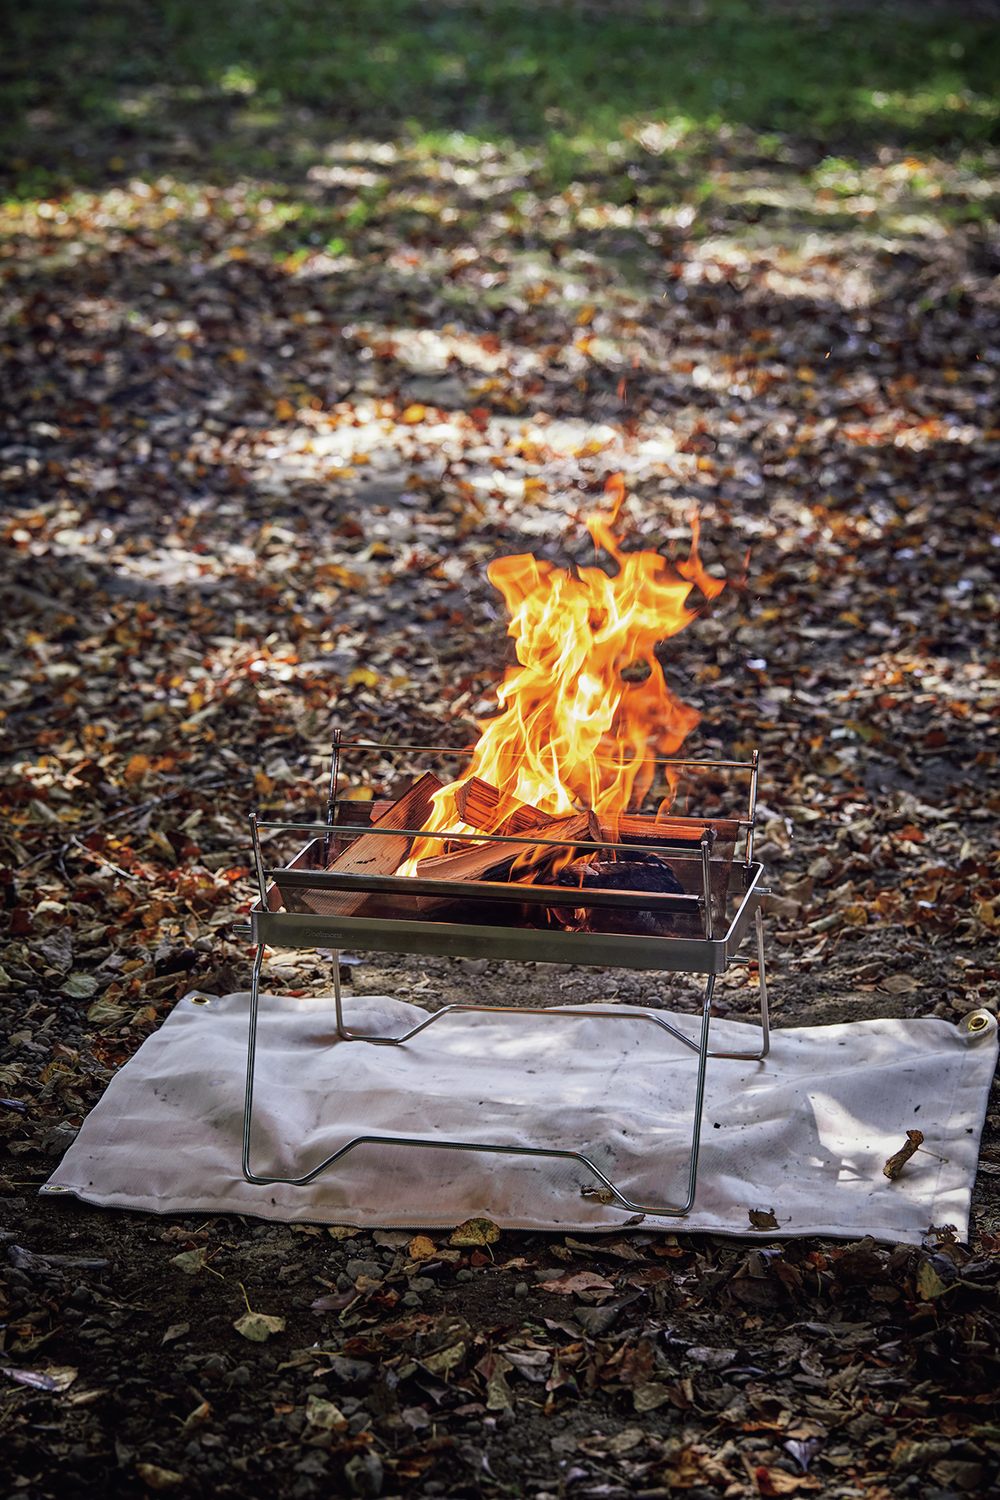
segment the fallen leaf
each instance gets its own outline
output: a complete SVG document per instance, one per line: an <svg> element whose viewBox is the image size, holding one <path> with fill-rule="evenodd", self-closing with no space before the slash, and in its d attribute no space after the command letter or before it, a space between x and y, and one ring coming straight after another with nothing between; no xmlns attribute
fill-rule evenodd
<svg viewBox="0 0 1000 1500"><path fill-rule="evenodd" d="M632 1392L634 1409L638 1414L654 1410L672 1400L671 1390L666 1386L652 1381L634 1387Z"/></svg>
<svg viewBox="0 0 1000 1500"><path fill-rule="evenodd" d="M397 1250L405 1249L412 1239L408 1231L394 1231L376 1230L373 1234L373 1240L376 1246Z"/></svg>
<svg viewBox="0 0 1000 1500"><path fill-rule="evenodd" d="M185 1476L179 1472L164 1468L154 1464L144 1463L136 1463L136 1471L145 1484L150 1488L156 1491L165 1491L179 1487L185 1483Z"/></svg>
<svg viewBox="0 0 1000 1500"><path fill-rule="evenodd" d="M566 1273L553 1280L535 1283L538 1287L560 1294L571 1295L586 1291L602 1291L613 1292L614 1284L595 1272L585 1272Z"/></svg>
<svg viewBox="0 0 1000 1500"><path fill-rule="evenodd" d="M916 1276L916 1288L922 1300L933 1301L940 1297L948 1290L951 1283L943 1279L930 1261L926 1260L921 1263Z"/></svg>
<svg viewBox="0 0 1000 1500"><path fill-rule="evenodd" d="M310 1305L310 1309L315 1312L334 1311L343 1311L359 1298L360 1294L357 1289L352 1289L346 1292L326 1294L314 1300Z"/></svg>
<svg viewBox="0 0 1000 1500"><path fill-rule="evenodd" d="M107 1388L103 1387L86 1389L75 1392L67 1397L67 1401L70 1406L83 1406L93 1404L103 1396L107 1394Z"/></svg>
<svg viewBox="0 0 1000 1500"><path fill-rule="evenodd" d="M187 1435L205 1423L211 1414L211 1405L207 1400L200 1403L189 1415L182 1424L181 1430L182 1434Z"/></svg>
<svg viewBox="0 0 1000 1500"><path fill-rule="evenodd" d="M549 1348L533 1349L520 1349L510 1345L502 1345L498 1352L508 1359L521 1375L534 1383L544 1383L546 1373L552 1361L552 1352Z"/></svg>
<svg viewBox="0 0 1000 1500"><path fill-rule="evenodd" d="M161 1346L174 1341L190 1331L190 1324L185 1322L170 1325L164 1334L161 1340Z"/></svg>
<svg viewBox="0 0 1000 1500"><path fill-rule="evenodd" d="M459 1342L421 1358L420 1362L429 1373L439 1375L446 1375L460 1363L465 1355L467 1346L464 1342Z"/></svg>
<svg viewBox="0 0 1000 1500"><path fill-rule="evenodd" d="M71 1367L50 1367L44 1371L35 1371L5 1364L0 1366L0 1372L17 1383L46 1392L60 1392L66 1390L78 1376L78 1371Z"/></svg>
<svg viewBox="0 0 1000 1500"><path fill-rule="evenodd" d="M922 1144L924 1140L924 1134L919 1130L908 1130L907 1135L907 1141L902 1148L885 1162L882 1173L890 1180L896 1180L901 1174L906 1164Z"/></svg>
<svg viewBox="0 0 1000 1500"><path fill-rule="evenodd" d="M142 780L151 768L151 762L147 756L137 752L131 757L126 766L123 775L123 779L126 785L132 785Z"/></svg>
<svg viewBox="0 0 1000 1500"><path fill-rule="evenodd" d="M800 1465L804 1473L808 1469L809 1465L823 1447L823 1439L817 1436L803 1438L799 1437L791 1438L785 1442L782 1446Z"/></svg>
<svg viewBox="0 0 1000 1500"><path fill-rule="evenodd" d="M617 1457L629 1452L645 1440L645 1431L641 1428L633 1427L624 1429L619 1433L606 1441L606 1450Z"/></svg>
<svg viewBox="0 0 1000 1500"><path fill-rule="evenodd" d="M816 1491L823 1487L819 1481L808 1475L795 1476L778 1469L774 1469L761 1465L751 1469L751 1475L761 1496L771 1497L792 1494L802 1490Z"/></svg>
<svg viewBox="0 0 1000 1500"><path fill-rule="evenodd" d="M776 1229L780 1227L773 1210L759 1210L748 1210L749 1220L752 1228L759 1230L767 1230Z"/></svg>
<svg viewBox="0 0 1000 1500"><path fill-rule="evenodd" d="M921 988L920 982L910 974L896 974L888 977L879 983L878 988L885 992L896 995L911 993Z"/></svg>
<svg viewBox="0 0 1000 1500"><path fill-rule="evenodd" d="M412 1260L425 1260L437 1254L437 1248L432 1240L425 1236L416 1236L408 1245L408 1254ZM453 1237L451 1243L455 1243Z"/></svg>
<svg viewBox="0 0 1000 1500"><path fill-rule="evenodd" d="M282 1317L249 1311L233 1322L233 1328L249 1341L263 1343L273 1334L284 1332L287 1321Z"/></svg>
<svg viewBox="0 0 1000 1500"><path fill-rule="evenodd" d="M305 1410L306 1424L316 1431L330 1432L347 1430L348 1420L335 1404L313 1395L308 1397Z"/></svg>
<svg viewBox="0 0 1000 1500"><path fill-rule="evenodd" d="M472 1248L496 1243L501 1235L496 1223L485 1218L475 1218L465 1221L456 1228L448 1241L451 1246L461 1248Z"/></svg>
<svg viewBox="0 0 1000 1500"><path fill-rule="evenodd" d="M942 1460L932 1465L929 1471L930 1476L941 1488L941 1492L960 1490L966 1493L978 1491L982 1494L981 1485L983 1474L983 1464L964 1458Z"/></svg>
<svg viewBox="0 0 1000 1500"><path fill-rule="evenodd" d="M358 686L373 687L379 682L379 675L370 669L358 668L349 673L344 684L349 688Z"/></svg>
<svg viewBox="0 0 1000 1500"><path fill-rule="evenodd" d="M102 1027L123 1024L127 1014L126 1008L118 1005L111 1001L102 999L95 1002L89 1008L86 1013L86 1019L95 1025Z"/></svg>
<svg viewBox="0 0 1000 1500"><path fill-rule="evenodd" d="M512 1410L516 1402L505 1377L515 1367L502 1355L492 1351L477 1364L476 1370L486 1382L486 1407L488 1411Z"/></svg>
<svg viewBox="0 0 1000 1500"><path fill-rule="evenodd" d="M182 1252L170 1259L170 1264L186 1274L195 1275L207 1267L208 1252L202 1245L194 1249Z"/></svg>
<svg viewBox="0 0 1000 1500"><path fill-rule="evenodd" d="M94 976L75 972L70 974L61 986L61 992L71 999L89 999L95 994L99 987L99 982Z"/></svg>

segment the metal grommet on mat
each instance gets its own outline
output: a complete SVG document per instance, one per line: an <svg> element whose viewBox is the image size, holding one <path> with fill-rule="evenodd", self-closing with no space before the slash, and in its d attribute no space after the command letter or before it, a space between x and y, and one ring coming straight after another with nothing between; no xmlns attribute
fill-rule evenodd
<svg viewBox="0 0 1000 1500"><path fill-rule="evenodd" d="M997 1018L987 1009L978 1009L967 1014L958 1025L959 1030L970 1036L978 1037L987 1035L997 1030Z"/></svg>

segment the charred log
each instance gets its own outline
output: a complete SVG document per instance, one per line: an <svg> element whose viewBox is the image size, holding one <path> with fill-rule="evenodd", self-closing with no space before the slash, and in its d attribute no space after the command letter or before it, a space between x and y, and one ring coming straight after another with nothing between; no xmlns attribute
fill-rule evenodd
<svg viewBox="0 0 1000 1500"><path fill-rule="evenodd" d="M567 866L557 875L555 883L579 890L581 899L576 904L576 912L584 908L586 891L597 889L640 891L661 894L684 895L684 889L670 865L656 854L642 858L617 861L577 861ZM658 936L669 935L676 930L678 917L641 908L620 911L595 909L587 911L582 923L574 918L574 909L558 909L558 915L566 924L585 931Z"/></svg>

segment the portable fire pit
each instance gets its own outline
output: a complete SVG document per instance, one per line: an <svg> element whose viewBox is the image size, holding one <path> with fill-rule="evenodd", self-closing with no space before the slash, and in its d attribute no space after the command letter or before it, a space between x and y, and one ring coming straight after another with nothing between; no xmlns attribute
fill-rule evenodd
<svg viewBox="0 0 1000 1500"><path fill-rule="evenodd" d="M695 1200L706 1067L711 1057L761 1062L770 1048L761 908L763 868L752 858L759 761L708 762L674 759L655 762L668 780L724 772L747 781L746 812L741 818L576 812L558 818L519 806L500 820L497 790L473 776L446 789L456 800L463 826L428 835L427 822L444 783L426 770L393 800L361 802L336 797L342 760L346 753L447 758L457 752L439 747L342 742L338 732L333 752L327 824L314 826L249 818L259 890L248 924L235 930L257 946L252 972L242 1166L251 1184L304 1186L362 1144L556 1158L580 1163L596 1181L582 1192L632 1212L677 1217L689 1214ZM261 970L266 945L332 949L337 1041L400 1048L445 1016L475 1012L598 1017L610 1024L656 1026L697 1057L687 1190L680 1204L636 1203L627 1198L584 1151L576 1149L367 1134L354 1137L298 1178L258 1174L251 1165L254 1077ZM339 949L603 966L705 976L698 1042L653 1010L447 1005L400 1036L358 1035L345 1025L339 978ZM748 1052L718 1052L710 1049L711 1007L716 979L732 965L750 961L738 951L754 928L760 999L760 1045ZM265 867L261 831L269 835L313 835L285 866Z"/></svg>

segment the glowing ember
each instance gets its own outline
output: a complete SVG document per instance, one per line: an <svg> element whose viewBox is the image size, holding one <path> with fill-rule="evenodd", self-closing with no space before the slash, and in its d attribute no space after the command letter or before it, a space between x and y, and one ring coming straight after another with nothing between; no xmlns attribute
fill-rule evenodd
<svg viewBox="0 0 1000 1500"><path fill-rule="evenodd" d="M679 632L696 616L685 604L695 583L708 599L717 596L725 584L707 575L698 558L696 521L689 558L670 566L656 551L622 552L612 531L626 491L618 474L605 487L614 504L610 513L591 515L585 522L595 544L609 552L619 569L613 578L596 566L567 571L527 554L500 559L489 566L488 578L503 594L511 619L508 632L516 641L519 665L508 669L497 696L504 713L484 723L466 776L437 792L425 832L440 837L418 841L401 872L414 874L419 860L442 852L441 833L474 831L461 813L455 797L474 775L498 790L499 799L477 826L483 831L496 832L519 807L529 806L553 817L590 809L602 815L624 812L641 803L654 778L653 757L674 754L701 716L670 692L653 650L658 642Z"/></svg>

